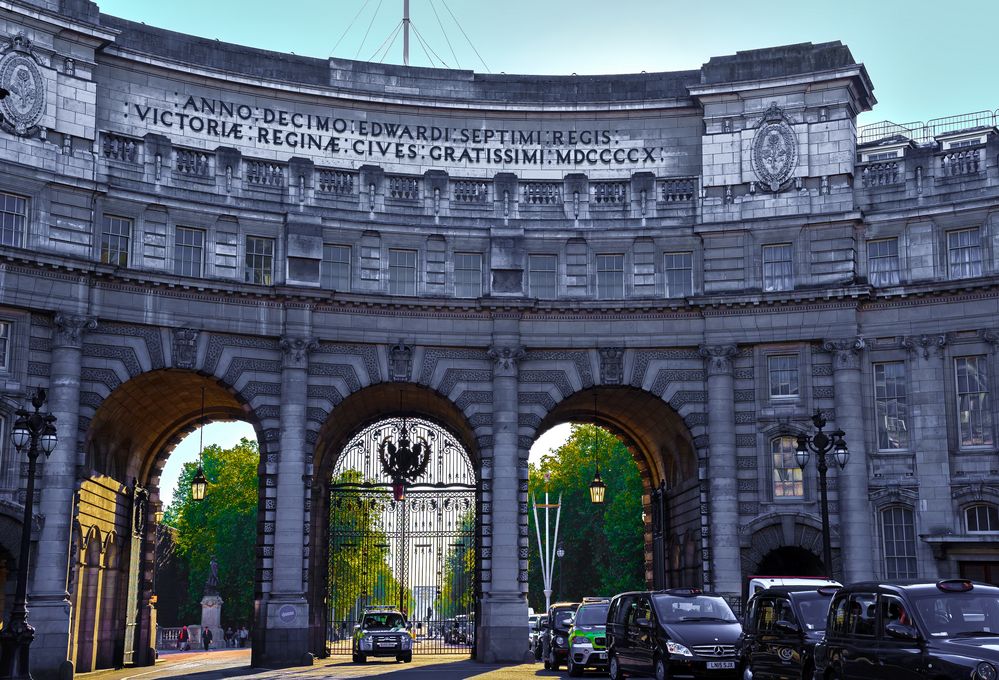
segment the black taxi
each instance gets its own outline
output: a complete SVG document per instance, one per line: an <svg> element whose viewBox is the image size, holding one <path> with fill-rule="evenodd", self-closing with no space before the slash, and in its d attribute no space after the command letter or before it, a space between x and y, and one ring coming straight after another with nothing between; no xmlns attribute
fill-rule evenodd
<svg viewBox="0 0 999 680"><path fill-rule="evenodd" d="M811 680L814 668L813 659L814 646L820 641L825 629L830 602L840 586L779 586L757 591L747 605L741 645L741 655L749 672L745 675L755 680Z"/></svg>
<svg viewBox="0 0 999 680"><path fill-rule="evenodd" d="M876 680L927 679L996 680L999 675L999 587L965 580L950 579L933 582L910 580L850 584L836 593L830 606L825 639L815 646L815 678L819 680Z"/></svg>

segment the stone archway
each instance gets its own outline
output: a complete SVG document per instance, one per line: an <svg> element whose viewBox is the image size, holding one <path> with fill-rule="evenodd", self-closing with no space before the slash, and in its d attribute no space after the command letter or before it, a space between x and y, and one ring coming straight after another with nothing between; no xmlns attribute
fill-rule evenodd
<svg viewBox="0 0 999 680"><path fill-rule="evenodd" d="M822 563L822 536L820 523L810 515L785 513L772 513L758 518L743 528L742 539L742 573L749 575L782 576L823 576L835 578L829 566ZM834 562L838 551L838 533L833 532L832 539Z"/></svg>
<svg viewBox="0 0 999 680"><path fill-rule="evenodd" d="M95 670L124 665L149 665L155 660L155 608L151 601L155 552L155 512L160 509L159 484L163 464L183 437L203 422L243 420L250 422L261 436L252 411L239 394L216 379L188 370L163 369L142 373L117 386L98 404L83 436L82 474L76 498L78 539L74 543L76 569L71 574L71 597L74 613L71 635L77 669ZM106 536L97 558L94 554L95 535ZM202 389L204 393L204 417L202 421Z"/></svg>
<svg viewBox="0 0 999 680"><path fill-rule="evenodd" d="M642 477L644 489L642 501L645 524L645 579L648 588L662 588L682 585L699 587L703 582L703 572L696 556L700 554L701 496L696 449L689 429L681 416L668 404L654 395L638 388L620 386L595 386L575 392L554 406L541 421L535 432L543 432L560 423L579 422L599 425L619 437L630 450Z"/></svg>
<svg viewBox="0 0 999 680"><path fill-rule="evenodd" d="M310 541L309 584L310 622L313 653L324 658L329 652L328 642L327 571L330 560L330 517L331 503L330 482L334 470L352 441L371 426L391 418L422 419L444 429L467 457L478 486L473 492L475 500L475 541L478 546L481 533L481 465L479 443L472 426L464 414L454 403L428 388L410 383L380 383L360 390L347 397L332 412L319 431L314 457L314 477L317 481L312 487L310 527L314 527ZM484 567L481 548L477 556L477 582L482 583Z"/></svg>

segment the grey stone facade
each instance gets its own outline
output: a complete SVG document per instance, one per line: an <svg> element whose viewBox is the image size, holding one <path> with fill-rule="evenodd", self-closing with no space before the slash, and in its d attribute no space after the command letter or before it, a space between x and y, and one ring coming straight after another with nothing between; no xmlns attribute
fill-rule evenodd
<svg viewBox="0 0 999 680"><path fill-rule="evenodd" d="M37 678L109 666L122 658L147 664L154 617L150 540L162 462L198 417L202 385L211 418L248 420L257 430L262 455L254 662L295 665L323 650L325 488L338 454L360 427L399 408L446 425L468 450L479 474L480 589L477 656L486 661L520 658L527 619L527 453L536 436L559 421L596 420L627 440L646 482L648 583L703 584L738 600L745 577L785 556L811 556L800 565L853 580L873 576L999 574L999 553L988 540L999 495L994 428L999 254L999 147L993 118L903 129L857 130L856 116L875 102L867 72L841 43L795 45L714 58L697 71L605 77L494 76L282 55L181 35L107 16L86 0L16 0L0 16L0 72L22 70L29 85L5 105L0 145L4 221L0 251L0 324L5 333L2 393L18 399L30 386L48 386L61 444L44 465L30 598ZM786 439L808 431L816 408L846 432L852 460L831 475L834 565L814 565L822 551L814 466L801 476L787 465ZM652 527L652 497L666 498L665 527ZM0 512L19 518L15 478ZM143 523L130 510L141 488L150 493Z"/></svg>

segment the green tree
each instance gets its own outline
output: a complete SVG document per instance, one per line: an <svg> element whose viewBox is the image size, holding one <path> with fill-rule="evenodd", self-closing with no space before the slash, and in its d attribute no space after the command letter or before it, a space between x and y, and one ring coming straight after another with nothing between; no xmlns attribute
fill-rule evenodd
<svg viewBox="0 0 999 680"><path fill-rule="evenodd" d="M445 558L445 567L440 585L440 591L435 600L434 609L437 619L451 618L459 614L470 614L474 611L476 551L473 546L455 546L450 547ZM475 529L475 514L473 510L462 517L459 531L462 536L472 535Z"/></svg>
<svg viewBox="0 0 999 680"><path fill-rule="evenodd" d="M195 501L191 496L191 482L196 473L197 463L184 464L173 501L165 513L165 522L176 529L176 551L189 576L188 599L178 608L182 620L200 621L200 604L212 556L217 559L222 602L223 625L249 624L252 620L256 558L259 452L257 443L244 438L235 446L226 450L214 444L205 448L202 457L204 473L210 485L203 501Z"/></svg>
<svg viewBox="0 0 999 680"><path fill-rule="evenodd" d="M643 487L639 471L629 451L621 441L604 429L591 425L573 425L569 440L552 455L544 456L539 465L531 464L529 472L529 494L539 503L544 503L544 491L548 489L551 503L557 503L560 492L563 497L558 539L565 551L565 558L556 561L552 585L552 599L577 600L584 596L607 595L644 587L644 529L641 515ZM544 609L544 597L540 555L532 501L529 506L529 597L531 606L536 610ZM600 463L601 476L607 487L605 504L596 506L590 502L589 485L593 478L597 456ZM545 518L543 509L537 509L543 542ZM553 508L549 516L553 533L556 513ZM551 476L546 484L545 473Z"/></svg>

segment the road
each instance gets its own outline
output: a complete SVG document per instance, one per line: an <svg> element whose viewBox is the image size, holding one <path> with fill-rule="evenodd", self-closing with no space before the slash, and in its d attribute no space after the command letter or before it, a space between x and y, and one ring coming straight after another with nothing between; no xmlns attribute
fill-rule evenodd
<svg viewBox="0 0 999 680"><path fill-rule="evenodd" d="M221 680L229 678L252 680L332 678L372 678L398 680L464 680L472 677L478 680L522 680L544 678L568 677L564 670L558 673L544 670L540 662L508 665L480 664L458 655L439 655L415 656L411 664L402 664L391 661L372 660L365 664L353 664L347 656L317 661L312 668L300 667L281 670L254 669L249 667L249 650L217 650L208 652L164 653L155 667L137 668L83 674L77 677L98 680L158 680L168 678L189 678L193 680ZM587 673L587 677L606 677L606 675Z"/></svg>

